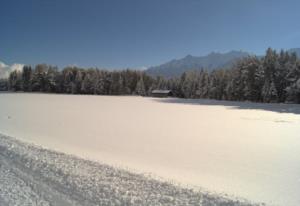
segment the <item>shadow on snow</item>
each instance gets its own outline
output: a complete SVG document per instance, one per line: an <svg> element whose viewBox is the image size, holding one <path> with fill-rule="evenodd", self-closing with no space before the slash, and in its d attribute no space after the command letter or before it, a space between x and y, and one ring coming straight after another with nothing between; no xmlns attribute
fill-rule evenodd
<svg viewBox="0 0 300 206"><path fill-rule="evenodd" d="M222 100L200 99L191 99L169 98L153 98L154 101L165 103L187 104L192 105L213 106L222 106L229 107L229 109L239 109L258 110L262 110L275 112L280 113L285 113L300 114L300 105L298 104L273 103L259 103L249 102L227 101Z"/></svg>

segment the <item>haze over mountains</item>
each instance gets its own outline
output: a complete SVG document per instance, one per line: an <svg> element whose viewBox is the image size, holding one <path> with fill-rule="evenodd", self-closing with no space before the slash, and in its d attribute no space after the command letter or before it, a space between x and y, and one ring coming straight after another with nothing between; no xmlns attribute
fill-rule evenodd
<svg viewBox="0 0 300 206"><path fill-rule="evenodd" d="M238 60L253 54L247 52L241 51L231 51L226 53L221 53L213 52L205 56L200 56L200 57L189 55L181 59L175 59L163 64L156 66L151 67L146 70L147 73L153 76L173 77L181 75L184 72L190 70L197 70L204 69L209 71L220 68L228 68L234 64ZM294 48L287 51L292 52L296 52L297 56L300 56L300 48Z"/></svg>

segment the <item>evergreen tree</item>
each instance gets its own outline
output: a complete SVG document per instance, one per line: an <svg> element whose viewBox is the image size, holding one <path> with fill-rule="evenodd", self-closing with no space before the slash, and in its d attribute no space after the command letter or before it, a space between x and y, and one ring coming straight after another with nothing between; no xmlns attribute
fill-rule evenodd
<svg viewBox="0 0 300 206"><path fill-rule="evenodd" d="M209 98L223 100L266 102L285 102L300 103L300 62L295 53L290 54L282 50L278 55L276 51L269 48L266 52L265 56L261 58L250 56L242 59L236 63L229 69L221 69L210 72L204 70L198 71L190 71L184 72L181 76L168 79L161 77L154 78L141 71L128 70L120 71L108 71L91 68L86 70L75 67L66 67L61 71L56 67L43 64L36 65L33 71L30 66L24 66L23 71L12 71L9 76L8 80L4 80L10 91L31 91L50 92L80 94L94 94L119 95L138 94L143 96L150 95L152 90L157 89L170 89L176 97L185 98ZM1 79L1 85L5 85Z"/></svg>
<svg viewBox="0 0 300 206"><path fill-rule="evenodd" d="M57 85L56 78L57 74L58 76L58 68L56 67L49 66L47 73L45 77L45 82L44 91L49 92L55 92L56 90Z"/></svg>
<svg viewBox="0 0 300 206"><path fill-rule="evenodd" d="M32 70L31 66L26 66L26 64L23 68L22 77L22 87L23 91L28 92L26 91L31 91L31 87L32 75Z"/></svg>
<svg viewBox="0 0 300 206"><path fill-rule="evenodd" d="M136 88L135 90L138 95L145 96L146 94L145 86L144 84L143 77L140 77L139 81L137 83Z"/></svg>
<svg viewBox="0 0 300 206"><path fill-rule="evenodd" d="M22 73L18 71L15 70L11 72L9 76L8 86L9 90L14 91L21 91L22 87Z"/></svg>
<svg viewBox="0 0 300 206"><path fill-rule="evenodd" d="M45 79L47 72L47 65L45 64L38 64L35 68L34 73L33 71L32 79L31 83L32 91L45 91Z"/></svg>
<svg viewBox="0 0 300 206"><path fill-rule="evenodd" d="M0 79L0 91L7 91L8 89L8 80L6 79Z"/></svg>

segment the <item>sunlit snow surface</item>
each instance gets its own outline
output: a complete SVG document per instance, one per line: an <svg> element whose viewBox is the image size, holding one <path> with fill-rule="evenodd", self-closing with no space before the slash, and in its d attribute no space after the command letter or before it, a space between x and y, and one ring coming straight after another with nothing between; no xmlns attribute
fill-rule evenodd
<svg viewBox="0 0 300 206"><path fill-rule="evenodd" d="M300 106L296 105L225 102L209 100L188 100L168 98L163 99L136 97L90 96L31 94L15 94L1 93L0 98L0 133L5 134L55 150L106 163L110 165L116 165L140 172L145 172L192 187L200 187L210 191L246 198L252 201L285 206L297 206L300 200Z"/></svg>
<svg viewBox="0 0 300 206"><path fill-rule="evenodd" d="M44 149L37 146L18 141L16 139L2 135L0 135L0 206L109 206L205 206L258 206L258 204L253 204L246 200L232 199L219 195L211 194L177 186L164 181L159 181L141 174L135 174L122 169L112 167L104 164L100 164L95 162L77 158L73 156Z"/></svg>

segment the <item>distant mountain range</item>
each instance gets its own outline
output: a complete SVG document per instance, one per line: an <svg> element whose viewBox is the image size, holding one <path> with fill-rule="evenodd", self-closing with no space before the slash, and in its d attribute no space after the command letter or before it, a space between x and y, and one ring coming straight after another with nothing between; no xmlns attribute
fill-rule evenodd
<svg viewBox="0 0 300 206"><path fill-rule="evenodd" d="M205 69L209 71L220 68L228 68L235 62L240 59L251 55L250 53L242 51L232 51L225 53L219 53L213 52L205 56L200 56L200 57L189 55L181 59L176 59L160 65L151 67L146 70L149 75L156 76L173 77L181 75L184 72L190 70L196 70ZM300 56L300 48L294 48L287 51L292 52L296 52L297 56Z"/></svg>
<svg viewBox="0 0 300 206"><path fill-rule="evenodd" d="M247 52L241 51L229 51L231 52L223 53L213 52L205 56L196 57L198 56L187 55L183 58L179 59L175 59L163 64L156 66L151 67L145 70L147 74L154 76L161 76L169 78L170 77L180 76L184 72L190 70L197 70L204 69L210 71L215 69L224 68L229 68L235 62L239 59L246 57L253 54ZM23 68L24 64L17 64L7 65L0 61L0 79L8 77L10 72L15 70L19 70L19 71ZM295 52L299 58L300 56L300 48L293 48L288 50L290 53Z"/></svg>

